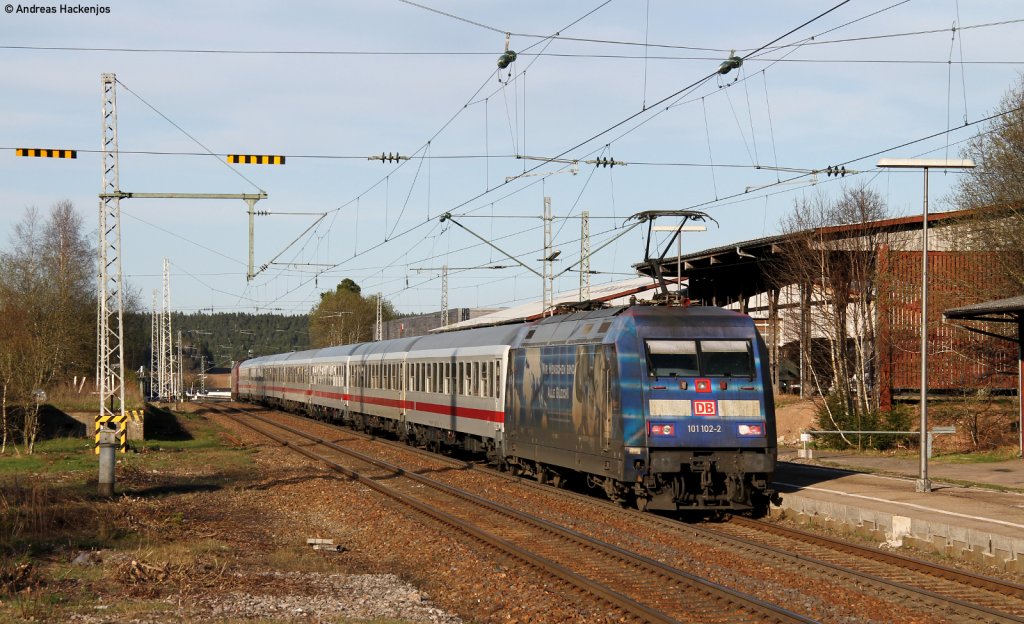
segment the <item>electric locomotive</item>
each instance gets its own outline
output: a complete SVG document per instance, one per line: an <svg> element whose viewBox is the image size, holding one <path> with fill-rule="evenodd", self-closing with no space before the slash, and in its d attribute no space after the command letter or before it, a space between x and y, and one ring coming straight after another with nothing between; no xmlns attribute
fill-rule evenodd
<svg viewBox="0 0 1024 624"><path fill-rule="evenodd" d="M389 431L403 439L438 450L448 447L483 452L496 465L560 487L575 481L603 491L611 500L645 509L709 511L762 511L775 494L771 487L777 451L773 400L765 347L750 317L718 308L632 305L555 316L528 323L466 330L259 358L242 363L233 377L236 396L343 421L361 428Z"/></svg>

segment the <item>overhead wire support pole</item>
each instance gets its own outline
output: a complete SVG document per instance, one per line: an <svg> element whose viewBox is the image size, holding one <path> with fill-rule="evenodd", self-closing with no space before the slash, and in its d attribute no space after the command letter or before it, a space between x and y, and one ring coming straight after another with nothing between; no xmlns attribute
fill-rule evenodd
<svg viewBox="0 0 1024 624"><path fill-rule="evenodd" d="M158 305L158 291L153 288L152 295L151 338L151 356L149 392L147 396L152 397L158 396L160 368L159 339L160 315Z"/></svg>
<svg viewBox="0 0 1024 624"><path fill-rule="evenodd" d="M382 292L378 292L376 296L376 308L375 341L381 341L383 338L382 304L383 296Z"/></svg>
<svg viewBox="0 0 1024 624"><path fill-rule="evenodd" d="M268 197L267 193L263 191L255 194L250 193L234 194L210 193L158 193L126 192L116 189L109 191L105 189L104 193L100 195L101 198L114 200L135 198L144 199L240 199L245 201L248 207L249 229L249 253L247 281L251 281L256 275L254 268L254 227L255 203Z"/></svg>
<svg viewBox="0 0 1024 624"><path fill-rule="evenodd" d="M503 254L508 258L531 272L537 276L543 278L544 276L533 268L523 262L474 232L463 225L454 219L450 212L442 214L439 218L439 222L449 221L467 232L484 243Z"/></svg>
<svg viewBox="0 0 1024 624"><path fill-rule="evenodd" d="M448 301L448 273L449 269L446 263L442 268L442 285L441 318L441 323L444 328L449 324Z"/></svg>
<svg viewBox="0 0 1024 624"><path fill-rule="evenodd" d="M543 305L545 316L553 307L553 297L554 299L553 287L554 275L553 262L558 253L552 249L552 220L551 197L544 197L543 210L544 239L543 264Z"/></svg>
<svg viewBox="0 0 1024 624"><path fill-rule="evenodd" d="M174 364L173 337L171 312L170 275L170 264L169 259L163 258L163 295L161 329L161 345L163 362L162 369L162 382L160 396L162 400L169 400L174 393Z"/></svg>
<svg viewBox="0 0 1024 624"><path fill-rule="evenodd" d="M580 301L586 301L590 299L590 242L589 211L582 211L581 216L581 232L580 263L580 284L579 297Z"/></svg>
<svg viewBox="0 0 1024 624"><path fill-rule="evenodd" d="M99 217L97 329L97 386L99 398L99 418L120 417L124 414L123 285L120 227L118 150L116 98L116 75L111 73L101 74L103 99L102 106L102 188L99 205Z"/></svg>

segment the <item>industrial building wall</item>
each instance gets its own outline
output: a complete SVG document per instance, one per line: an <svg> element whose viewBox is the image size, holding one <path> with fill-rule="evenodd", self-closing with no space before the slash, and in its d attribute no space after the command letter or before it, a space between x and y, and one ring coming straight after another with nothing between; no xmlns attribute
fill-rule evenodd
<svg viewBox="0 0 1024 624"><path fill-rule="evenodd" d="M951 391L970 389L988 389L1011 390L1016 388L1017 365L1015 347L1013 343L970 332L942 320L943 310L979 302L986 297L978 295L977 283L994 284L1001 278L988 254L943 251L929 253L928 274L928 385L930 390ZM889 404L894 395L919 392L920 384L921 252L888 252L880 259L879 274L884 277L879 290L879 377L883 405ZM1004 334L1013 330L998 323L992 323L983 330Z"/></svg>
<svg viewBox="0 0 1024 624"><path fill-rule="evenodd" d="M442 312L438 312L401 318L386 322L383 328L383 340L424 335L442 326ZM448 323L452 324L495 312L498 309L490 308L456 308L448 310Z"/></svg>

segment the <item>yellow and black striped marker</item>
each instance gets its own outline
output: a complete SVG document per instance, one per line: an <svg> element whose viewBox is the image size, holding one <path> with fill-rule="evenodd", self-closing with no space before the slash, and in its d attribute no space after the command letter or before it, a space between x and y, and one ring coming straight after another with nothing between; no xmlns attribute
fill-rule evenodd
<svg viewBox="0 0 1024 624"><path fill-rule="evenodd" d="M46 149L38 148L16 148L16 155L19 157L41 157L52 158L77 159L77 150Z"/></svg>
<svg viewBox="0 0 1024 624"><path fill-rule="evenodd" d="M286 160L285 156L277 155L242 155L232 154L227 156L227 162L233 164L246 164L269 165L284 165Z"/></svg>
<svg viewBox="0 0 1024 624"><path fill-rule="evenodd" d="M142 422L143 416L141 411L133 410L122 415L112 416L96 416L95 421L94 444L94 452L99 455L100 429L112 422L117 431L118 448L120 453L127 453L127 420L130 419L137 422Z"/></svg>

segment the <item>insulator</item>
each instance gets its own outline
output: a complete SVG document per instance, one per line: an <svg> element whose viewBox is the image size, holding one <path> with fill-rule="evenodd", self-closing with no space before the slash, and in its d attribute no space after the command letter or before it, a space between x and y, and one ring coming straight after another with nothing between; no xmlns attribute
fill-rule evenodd
<svg viewBox="0 0 1024 624"><path fill-rule="evenodd" d="M517 53L512 50L506 50L504 55L507 59L507 63L511 63L517 61Z"/></svg>
<svg viewBox="0 0 1024 624"><path fill-rule="evenodd" d="M731 56L721 63L719 68L718 73L722 75L729 73L732 69L736 69L742 66L743 62L742 58L737 56L733 53Z"/></svg>

